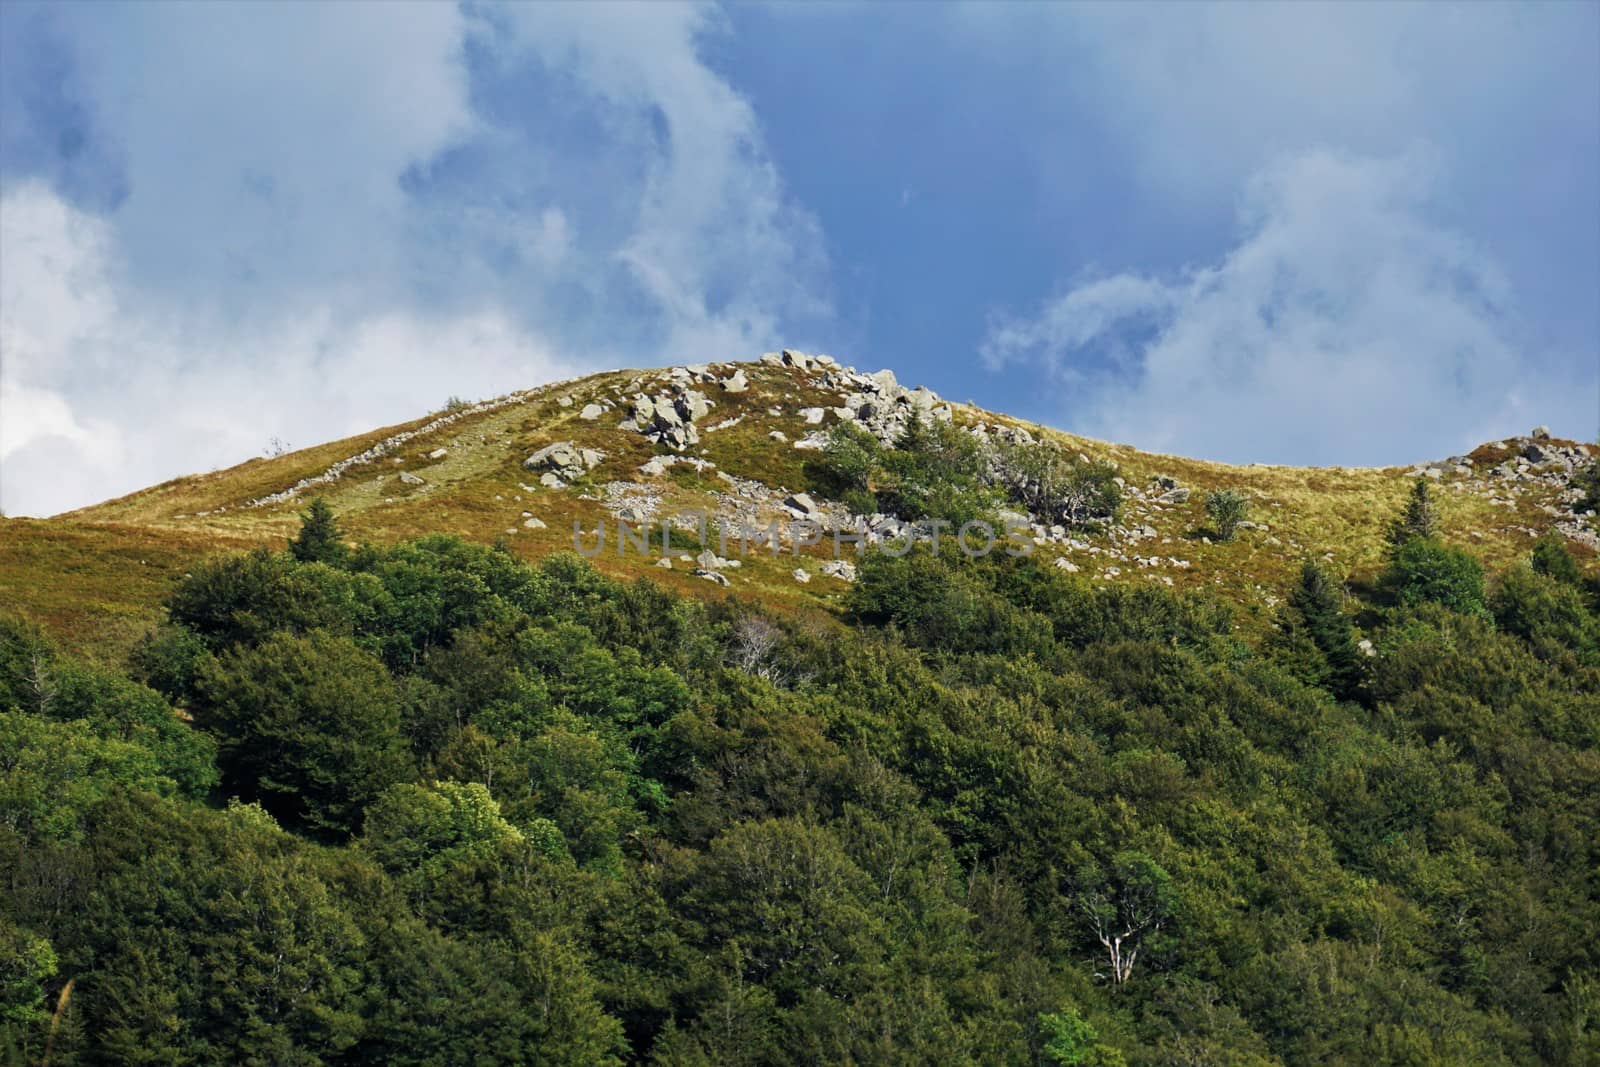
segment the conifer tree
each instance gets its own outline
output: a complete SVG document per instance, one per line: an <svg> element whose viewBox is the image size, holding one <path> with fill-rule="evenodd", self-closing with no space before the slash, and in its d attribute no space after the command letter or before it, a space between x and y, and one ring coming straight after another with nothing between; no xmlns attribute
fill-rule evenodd
<svg viewBox="0 0 1600 1067"><path fill-rule="evenodd" d="M1356 645L1350 619L1341 611L1341 595L1337 584L1325 569L1314 561L1308 559L1303 565L1299 582L1288 598L1288 606L1298 617L1296 621L1325 658L1328 667L1327 688L1342 700L1353 696L1360 680L1360 655Z"/></svg>
<svg viewBox="0 0 1600 1067"><path fill-rule="evenodd" d="M293 556L300 561L333 563L343 558L346 550L342 540L342 534L333 511L324 498L319 496L312 501L307 511L301 514L302 527L298 535L288 546Z"/></svg>
<svg viewBox="0 0 1600 1067"><path fill-rule="evenodd" d="M1414 539L1425 539L1433 537L1437 533L1438 525L1437 510L1426 478L1417 477L1402 515L1391 525L1388 537L1390 544L1398 547Z"/></svg>

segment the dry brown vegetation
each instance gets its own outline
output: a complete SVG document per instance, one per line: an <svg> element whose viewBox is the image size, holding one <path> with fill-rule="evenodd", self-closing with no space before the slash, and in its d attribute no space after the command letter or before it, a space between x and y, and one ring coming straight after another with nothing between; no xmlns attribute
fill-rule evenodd
<svg viewBox="0 0 1600 1067"><path fill-rule="evenodd" d="M621 370L533 390L524 401L464 416L291 501L253 508L249 501L281 491L397 433L421 428L438 414L273 458L185 477L49 520L0 520L0 601L45 625L71 647L101 657L118 657L155 617L171 583L191 560L213 552L282 542L298 528L298 512L314 493L327 497L351 539L383 542L439 531L482 542L501 541L525 559L570 549L574 522L588 529L607 514L593 495L608 481L646 481L636 469L660 450L640 435L618 429L622 409L588 422L578 416L583 404L606 397L620 403L650 371ZM1188 504L1152 513L1131 505L1127 519L1155 526L1159 537L1138 543L1131 551L1190 561L1188 569L1120 567L1116 581L1171 580L1176 587L1209 587L1240 604L1242 621L1264 618L1305 557L1322 558L1353 581L1369 580L1382 563L1383 531L1410 487L1405 469L1303 468L1264 465L1234 466L1164 455L1029 426L1083 453L1113 460L1129 486L1147 486L1164 474L1195 490ZM701 422L702 442L689 452L710 459L721 471L786 490L804 488L806 453L768 437L776 429L796 440L808 431L799 409L837 404L839 397L799 370L747 363L748 393L726 396L714 385L701 387L718 405ZM667 571L653 559L607 551L593 563L613 577L644 577L697 596L753 595L785 610L834 611L845 585L816 573L809 585L793 581L794 556L754 556L729 575L728 590L690 575L682 563ZM1437 486L1444 537L1472 548L1492 572L1527 554L1531 530L1549 526L1545 495L1530 490L1508 510L1451 475ZM570 439L608 456L582 483L565 489L542 489L520 461L543 444ZM1203 494L1217 488L1236 488L1251 497L1251 519L1267 529L1246 529L1233 543L1206 543ZM703 506L720 484L713 474L678 469L650 483L662 489L664 513ZM955 404L957 419L1024 426L1005 416ZM1071 558L1091 576L1102 575L1107 558L1078 552ZM1471 456L1481 466L1504 459L1510 450L1486 444ZM544 530L524 527L524 510L546 523ZM426 479L421 487L401 483L402 470ZM707 427L742 415L738 425L708 432ZM436 461L426 457L440 447L449 453Z"/></svg>

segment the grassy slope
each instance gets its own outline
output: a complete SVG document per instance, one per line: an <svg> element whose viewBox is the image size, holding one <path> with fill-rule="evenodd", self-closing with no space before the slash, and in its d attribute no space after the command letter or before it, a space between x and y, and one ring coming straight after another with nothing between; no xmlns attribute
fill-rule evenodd
<svg viewBox="0 0 1600 1067"><path fill-rule="evenodd" d="M681 469L653 482L637 474L637 466L660 450L635 433L615 429L622 410L585 422L577 414L588 400L631 396L643 371L615 371L531 391L519 402L465 414L293 501L261 507L246 506L401 432L416 432L438 415L274 458L183 478L49 520L0 520L0 604L40 620L70 647L101 659L119 657L159 613L159 604L190 561L212 552L281 542L298 528L297 513L312 492L327 496L353 538L384 542L433 531L481 541L505 540L519 555L532 558L571 548L574 520L589 528L607 514L593 497L606 481L647 481L663 490L664 514L703 505L707 490L727 488L713 477ZM1186 559L1191 567L1140 568L1081 553L1072 556L1088 575L1101 575L1108 562L1122 569L1117 581L1171 579L1176 586L1212 586L1241 606L1244 626L1260 623L1305 556L1325 557L1354 581L1368 580L1381 565L1382 531L1410 488L1404 469L1237 467L1141 452L1132 448L1046 431L1079 450L1116 461L1130 486L1143 486L1162 473L1195 490L1188 505L1155 512L1131 501L1125 521L1153 525L1159 536L1131 546L1131 553ZM716 385L698 386L718 403L701 425L701 454L729 473L786 489L802 488L804 453L768 438L773 429L796 439L807 431L798 409L836 404L839 399L798 370L746 364L753 389L742 395L723 395ZM1439 492L1445 537L1470 546L1494 571L1528 552L1529 534L1549 526L1545 492L1529 491L1509 510L1457 479L1446 478ZM792 580L795 558L751 557L730 575L731 590L795 610L833 611L845 586L819 574L806 586ZM542 489L520 463L529 451L568 438L608 454L586 482L564 490ZM1271 529L1244 531L1233 544L1203 543L1205 490L1234 487L1253 497L1252 518ZM726 595L720 587L690 575L683 564L666 571L649 559L606 552L595 564L617 576L644 576L701 597ZM1003 416L957 405L958 418L1022 425ZM524 510L548 524L542 531L522 526ZM424 477L423 487L400 483L401 470ZM737 415L739 425L707 433L705 428ZM440 447L449 453L436 461L426 455Z"/></svg>

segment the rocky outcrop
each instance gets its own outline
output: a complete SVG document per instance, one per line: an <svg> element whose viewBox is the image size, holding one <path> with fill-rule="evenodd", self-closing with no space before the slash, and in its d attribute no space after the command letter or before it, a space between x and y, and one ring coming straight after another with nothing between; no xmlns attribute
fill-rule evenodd
<svg viewBox="0 0 1600 1067"><path fill-rule="evenodd" d="M583 476L604 460L605 454L597 450L579 447L573 441L562 441L544 447L527 457L523 463L524 469L542 472L564 482L572 482ZM542 484L550 484L541 477Z"/></svg>
<svg viewBox="0 0 1600 1067"><path fill-rule="evenodd" d="M682 383L675 383L659 394L638 393L628 400L629 419L622 424L622 428L637 431L655 443L681 451L700 442L700 434L694 422L706 415L715 404L703 393Z"/></svg>

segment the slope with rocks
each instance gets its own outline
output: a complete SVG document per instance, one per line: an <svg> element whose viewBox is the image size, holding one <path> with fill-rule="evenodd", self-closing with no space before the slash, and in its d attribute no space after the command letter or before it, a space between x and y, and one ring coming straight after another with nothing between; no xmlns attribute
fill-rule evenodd
<svg viewBox="0 0 1600 1067"><path fill-rule="evenodd" d="M901 384L891 371L864 373L831 358L788 350L753 361L605 372L450 409L342 441L181 479L48 520L5 520L0 537L0 597L86 650L115 654L139 633L188 561L216 549L280 543L298 527L298 512L316 495L328 499L351 538L382 542L436 531L504 545L530 558L581 546L593 552L597 524L607 523L608 541L593 563L613 575L642 575L699 595L747 594L799 610L833 610L853 572L824 533L819 544L795 544L789 524L803 519L825 530L865 523L869 539L895 537L903 527L890 515L856 516L822 493L808 462L817 459L833 426L848 421L890 444L917 418L948 422L986 441L1054 441L1070 453L1115 464L1125 503L1119 522L1092 534L1074 531L1050 516L1023 515L1033 550L1094 580L1212 587L1241 606L1240 621L1265 620L1302 558L1320 558L1357 583L1370 579L1382 563L1383 531L1419 475L1435 483L1443 533L1497 568L1526 553L1534 536L1555 528L1588 560L1597 546L1591 522L1578 513L1572 474L1595 460L1590 445L1552 439L1541 430L1428 465L1386 468L1241 467L1154 454L1032 425ZM1250 517L1231 543L1208 537L1203 496L1216 488L1235 488L1251 501ZM784 536L779 550L733 552L714 537L719 526L765 528L776 520ZM654 527L650 553L617 550L617 522ZM671 551L661 551L661 521L675 522Z"/></svg>

